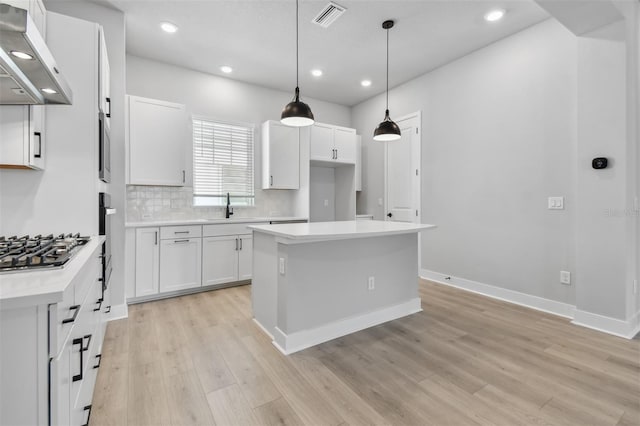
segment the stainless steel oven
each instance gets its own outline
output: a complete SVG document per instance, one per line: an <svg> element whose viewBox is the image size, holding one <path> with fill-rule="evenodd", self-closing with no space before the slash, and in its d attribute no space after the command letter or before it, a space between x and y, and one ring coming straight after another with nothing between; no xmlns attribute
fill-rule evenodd
<svg viewBox="0 0 640 426"><path fill-rule="evenodd" d="M108 122L107 122L105 113L101 112L99 114L99 177L103 182L109 183L111 174L110 169L111 152L110 149L110 130Z"/></svg>
<svg viewBox="0 0 640 426"><path fill-rule="evenodd" d="M111 252L111 216L116 213L116 209L111 207L111 199L109 194L102 192L99 195L99 234L105 236L105 241L102 248L102 278L103 300L109 284L112 270L112 265L111 261L112 257Z"/></svg>

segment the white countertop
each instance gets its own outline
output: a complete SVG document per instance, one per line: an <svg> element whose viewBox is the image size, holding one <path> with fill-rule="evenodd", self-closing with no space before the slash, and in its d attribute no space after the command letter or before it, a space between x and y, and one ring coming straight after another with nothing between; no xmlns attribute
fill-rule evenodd
<svg viewBox="0 0 640 426"><path fill-rule="evenodd" d="M287 239L299 241L310 240L308 241L331 240L359 238L381 236L387 236L397 234L415 233L427 229L434 228L435 225L369 220L367 221L343 221L285 224L263 225L252 225L247 227L257 232L261 232Z"/></svg>
<svg viewBox="0 0 640 426"><path fill-rule="evenodd" d="M34 271L5 273L0 274L0 309L5 309L61 302L65 290L86 263L105 240L105 236L92 236L90 241L75 253L71 260L65 264L63 268Z"/></svg>
<svg viewBox="0 0 640 426"><path fill-rule="evenodd" d="M308 218L304 217L233 217L228 219L224 218L206 219L167 220L146 221L130 222L125 223L125 228L151 227L185 225L210 225L234 223L255 223L275 221L308 220Z"/></svg>

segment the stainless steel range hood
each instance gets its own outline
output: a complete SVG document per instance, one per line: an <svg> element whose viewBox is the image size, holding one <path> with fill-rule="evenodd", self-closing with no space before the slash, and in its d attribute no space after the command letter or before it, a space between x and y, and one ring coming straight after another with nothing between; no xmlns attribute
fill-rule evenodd
<svg viewBox="0 0 640 426"><path fill-rule="evenodd" d="M55 61L44 40L27 11L7 4L0 3L0 104L11 105L68 104L72 104L72 91L57 67Z"/></svg>

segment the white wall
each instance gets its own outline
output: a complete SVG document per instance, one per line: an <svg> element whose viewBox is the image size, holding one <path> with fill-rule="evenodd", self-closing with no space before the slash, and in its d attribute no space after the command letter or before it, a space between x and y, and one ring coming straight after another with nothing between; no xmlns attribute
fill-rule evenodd
<svg viewBox="0 0 640 426"><path fill-rule="evenodd" d="M566 303L575 303L575 287L560 285L559 270L575 271L573 218L575 214L574 179L576 148L576 39L557 22L548 20L446 65L394 89L389 93L392 118L422 110L422 223L434 223L439 227L423 236L421 267L430 270ZM363 137L363 193L358 199L375 218L382 219L384 213L376 200L383 197L383 145L372 141L372 132L384 114L384 96L378 96L353 108L353 125ZM566 210L547 211L547 196L566 196Z"/></svg>
<svg viewBox="0 0 640 426"><path fill-rule="evenodd" d="M127 55L127 94L158 99L185 104L189 113L226 121L256 124L254 156L255 160L255 179L256 207L238 210L240 216L295 216L295 191L279 190L261 190L261 163L260 124L267 120L279 120L282 109L292 99L292 93L274 90L154 61L134 56ZM350 108L339 105L307 98L303 100L310 105L317 121L346 126L350 124L351 118Z"/></svg>

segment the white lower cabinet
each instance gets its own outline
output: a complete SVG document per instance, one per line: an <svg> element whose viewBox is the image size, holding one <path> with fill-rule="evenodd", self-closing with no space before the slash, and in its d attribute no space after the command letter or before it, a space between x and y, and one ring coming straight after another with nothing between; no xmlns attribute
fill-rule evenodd
<svg viewBox="0 0 640 426"><path fill-rule="evenodd" d="M202 238L185 238L183 239L161 240L160 253L160 292L168 292L192 288L201 286L201 268Z"/></svg>
<svg viewBox="0 0 640 426"><path fill-rule="evenodd" d="M136 231L135 264L135 296L139 297L153 295L159 293L159 228L138 228Z"/></svg>
<svg viewBox="0 0 640 426"><path fill-rule="evenodd" d="M252 279L252 234L244 234L242 235L233 235L210 237L203 238L203 285L213 285Z"/></svg>

